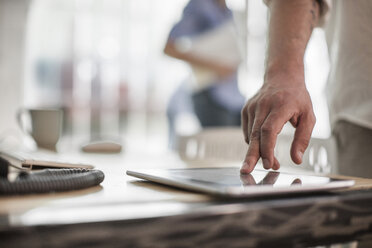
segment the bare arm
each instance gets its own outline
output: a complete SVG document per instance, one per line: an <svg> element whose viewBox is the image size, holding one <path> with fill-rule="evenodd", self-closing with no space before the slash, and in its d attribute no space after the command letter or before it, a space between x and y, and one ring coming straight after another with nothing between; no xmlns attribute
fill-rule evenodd
<svg viewBox="0 0 372 248"><path fill-rule="evenodd" d="M250 173L254 168L259 158L262 157L264 169L279 169L280 165L274 155L274 149L277 137L285 123L289 121L296 129L291 149L291 156L293 161L298 164L302 162L302 156L308 145L315 122L315 118L310 97L306 88L304 80L304 68L303 59L307 43L318 20L319 14L319 3L315 0L272 0L269 4L270 15L268 50L266 61L266 68L263 86L255 96L248 101L242 111L242 126L246 142L250 144L241 171L243 173Z"/></svg>
<svg viewBox="0 0 372 248"><path fill-rule="evenodd" d="M217 61L214 61L202 58L192 53L184 52L179 51L176 47L174 43L174 42L169 40L166 45L163 52L169 56L176 58L197 66L202 67L211 71L215 72L219 77L223 78L232 75L237 69L237 67L231 67Z"/></svg>

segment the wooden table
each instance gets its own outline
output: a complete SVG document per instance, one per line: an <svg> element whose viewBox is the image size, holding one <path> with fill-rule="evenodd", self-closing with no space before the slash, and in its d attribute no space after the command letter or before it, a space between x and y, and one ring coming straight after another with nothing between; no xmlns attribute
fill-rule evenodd
<svg viewBox="0 0 372 248"><path fill-rule="evenodd" d="M372 240L372 190L367 189L371 184L371 180L358 180L359 187L352 191L271 198L259 198L244 200L232 200L216 198L200 194L176 190L131 178L125 174L126 169L141 168L180 168L188 166L174 154L138 153L134 152L117 155L84 155L85 159L91 162L107 176L101 186L72 192L30 196L0 197L0 247L155 247L302 247L351 241L356 239L365 240Z"/></svg>

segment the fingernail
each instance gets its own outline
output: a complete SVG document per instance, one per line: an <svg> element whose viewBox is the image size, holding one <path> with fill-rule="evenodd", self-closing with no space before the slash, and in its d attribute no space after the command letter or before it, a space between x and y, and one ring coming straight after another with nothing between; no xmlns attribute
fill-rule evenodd
<svg viewBox="0 0 372 248"><path fill-rule="evenodd" d="M299 151L298 150L297 155L300 159L302 161L303 156L303 152Z"/></svg>
<svg viewBox="0 0 372 248"><path fill-rule="evenodd" d="M242 173L248 173L249 169L249 164L246 162L244 162L240 171Z"/></svg>
<svg viewBox="0 0 372 248"><path fill-rule="evenodd" d="M268 159L263 159L263 167L266 169L270 169L270 163Z"/></svg>

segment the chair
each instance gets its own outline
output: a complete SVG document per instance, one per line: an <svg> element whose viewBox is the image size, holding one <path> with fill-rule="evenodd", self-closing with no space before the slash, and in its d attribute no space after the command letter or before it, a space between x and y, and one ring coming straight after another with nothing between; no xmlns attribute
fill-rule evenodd
<svg viewBox="0 0 372 248"><path fill-rule="evenodd" d="M179 156L186 162L196 164L217 164L231 162L241 162L244 158L248 146L244 141L242 137L242 131L238 128L206 128L195 134L186 136L179 136L177 140L177 148Z"/></svg>
<svg viewBox="0 0 372 248"><path fill-rule="evenodd" d="M196 134L178 137L177 149L180 158L190 165L217 166L221 166L229 164L241 164L246 154L248 146L244 141L242 132L240 128L208 128L202 130ZM290 157L290 149L293 138L292 134L280 134L277 140L277 144L275 150L275 154L281 165L281 171L302 171L315 172L319 174L327 174L334 172L335 160L335 146L332 139L328 139L312 138L303 158L303 163L299 165L294 164ZM257 166L262 168L262 162Z"/></svg>

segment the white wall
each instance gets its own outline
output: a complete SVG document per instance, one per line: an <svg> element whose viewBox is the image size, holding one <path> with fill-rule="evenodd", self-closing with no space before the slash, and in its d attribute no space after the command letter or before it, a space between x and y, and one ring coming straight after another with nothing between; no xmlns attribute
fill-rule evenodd
<svg viewBox="0 0 372 248"><path fill-rule="evenodd" d="M23 57L24 53L24 42L25 30L28 6L31 0L0 0L0 143L5 136L12 134L20 135L20 132L17 126L15 117L17 110L22 104L22 93L24 61Z"/></svg>

